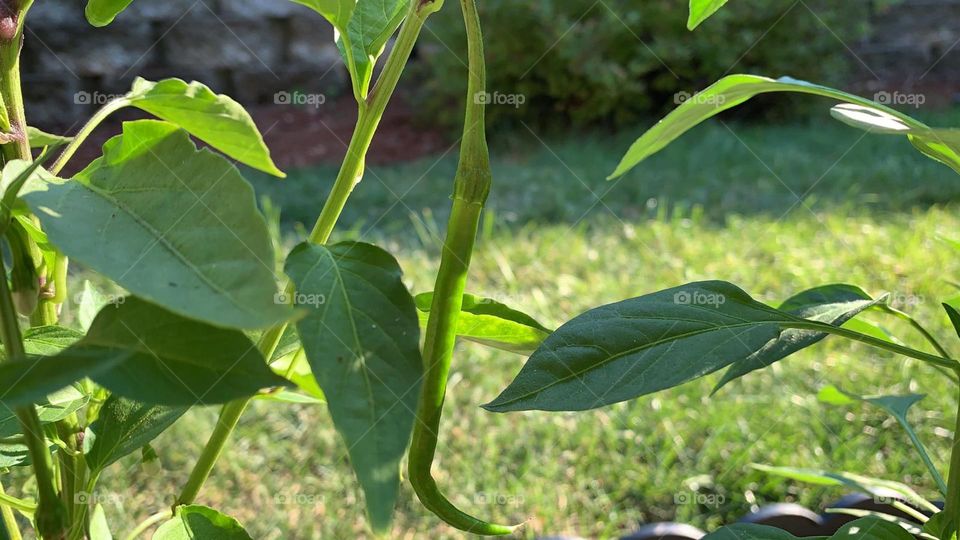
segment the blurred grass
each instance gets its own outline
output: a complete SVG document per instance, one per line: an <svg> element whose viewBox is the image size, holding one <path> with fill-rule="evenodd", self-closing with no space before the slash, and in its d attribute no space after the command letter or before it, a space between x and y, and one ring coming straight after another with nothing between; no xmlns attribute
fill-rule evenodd
<svg viewBox="0 0 960 540"><path fill-rule="evenodd" d="M872 292L889 291L958 355L960 346L938 303L954 293L944 280L957 277L958 256L936 236L956 237L960 224L953 201L960 200L960 183L949 170L914 154L904 139L862 136L827 119L821 124L771 127L715 124L701 128L618 183L603 182L630 140L582 135L544 143L524 132L495 144L496 185L471 272L470 290L524 309L553 326L590 307L694 280L723 279L736 283L771 304L805 288L840 281L858 284ZM956 390L926 366L832 338L765 371L752 374L708 399L714 378L597 411L563 414L548 413L490 414L477 407L495 397L522 365L523 358L461 343L453 369L435 476L454 502L472 513L504 522L528 521L521 537L564 533L605 538L627 533L642 523L675 519L711 529L767 502L793 501L817 508L842 494L768 478L746 467L752 462L852 471L908 482L932 497L934 485L896 423L863 407L849 410L817 403L815 392L827 382L858 393L917 392L929 394L911 415L937 464L946 462ZM199 501L239 518L257 539L368 538L359 491L325 408L260 402L247 413ZM392 167L372 167L351 201L340 236L375 241L397 255L415 292L431 288L455 151L445 158ZM122 495L105 505L118 531L162 507L183 483L216 418L216 409L197 409L156 442L164 472L144 470L133 457L106 472L99 491ZM256 180L257 187L279 204L290 222L311 220L334 173L331 168L293 172L284 182ZM405 483L392 538L462 538L419 506ZM925 347L903 324L871 316L913 346Z"/></svg>

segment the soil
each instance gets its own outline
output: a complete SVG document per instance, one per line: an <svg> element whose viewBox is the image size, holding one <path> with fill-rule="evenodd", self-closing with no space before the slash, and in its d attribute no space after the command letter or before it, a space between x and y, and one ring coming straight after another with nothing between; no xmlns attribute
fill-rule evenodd
<svg viewBox="0 0 960 540"><path fill-rule="evenodd" d="M339 164L345 154L356 120L356 104L351 96L345 96L320 107L277 105L252 106L247 108L261 132L278 167L284 170L300 168L320 164ZM369 162L375 164L389 164L415 160L445 151L453 141L444 132L429 128L415 118L410 102L404 95L396 95L393 99L382 120L369 152ZM64 174L71 175L99 156L103 142L121 131L121 122L149 116L129 108L114 116L98 128L82 146ZM62 131L73 134L79 129L79 125Z"/></svg>

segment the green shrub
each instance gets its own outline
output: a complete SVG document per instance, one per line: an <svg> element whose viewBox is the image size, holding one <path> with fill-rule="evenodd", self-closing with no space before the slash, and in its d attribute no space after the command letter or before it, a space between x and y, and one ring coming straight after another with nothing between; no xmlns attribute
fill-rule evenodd
<svg viewBox="0 0 960 540"><path fill-rule="evenodd" d="M857 60L837 39L851 46L866 34L868 6L864 1L837 2L832 0L744 0L732 2L703 25L707 31L689 32L685 27L687 13L685 0L535 0L486 0L480 4L486 39L489 91L504 96L521 96L522 106L504 103L487 109L497 125L525 123L542 127L603 124L620 125L674 106L678 93L692 93L727 73L785 74L829 84L838 84ZM464 31L456 3L441 11L424 36L419 68L422 109L433 122L438 118L453 126L461 122L459 105L465 91L462 74L466 57Z"/></svg>

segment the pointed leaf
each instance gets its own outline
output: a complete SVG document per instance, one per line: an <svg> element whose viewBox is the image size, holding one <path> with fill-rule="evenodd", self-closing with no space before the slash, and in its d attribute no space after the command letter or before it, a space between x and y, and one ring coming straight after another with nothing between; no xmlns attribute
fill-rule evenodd
<svg viewBox="0 0 960 540"><path fill-rule="evenodd" d="M798 538L781 528L777 527L747 523L735 523L730 525L724 526L704 536L702 540L794 540ZM808 540L822 540L827 537L822 536L808 537Z"/></svg>
<svg viewBox="0 0 960 540"><path fill-rule="evenodd" d="M94 437L94 442L84 457L91 471L98 473L119 459L142 448L170 426L186 412L187 407L168 407L142 404L113 394L103 406L97 419L88 429Z"/></svg>
<svg viewBox="0 0 960 540"><path fill-rule="evenodd" d="M341 32L345 31L355 7L357 0L291 0L297 3L309 7L323 16L336 28Z"/></svg>
<svg viewBox="0 0 960 540"><path fill-rule="evenodd" d="M735 362L749 358L781 336L785 328L825 324L801 319L758 302L732 284L719 281L693 283L596 308L576 317L551 334L533 354L513 382L492 402L483 407L494 412L522 410L585 410L634 398L678 385L711 373Z"/></svg>
<svg viewBox="0 0 960 540"><path fill-rule="evenodd" d="M251 117L241 105L226 95L214 93L210 88L196 81L190 83L174 78L153 82L138 77L134 82L132 89L123 99L131 105L147 112L161 119L175 124L230 157L251 167L279 177L286 176L272 161L269 150Z"/></svg>
<svg viewBox="0 0 960 540"><path fill-rule="evenodd" d="M830 88L786 77L775 79L751 75L738 74L724 77L709 87L684 102L634 142L610 178L621 176L642 161L665 147L693 127L723 111L734 107L759 94L773 92L793 92L817 95L841 101L854 106L842 106L833 110L834 115L851 125L879 133L896 133L907 135L912 144L925 155L943 163L960 173L960 139L953 130L937 130L895 110L858 96ZM874 116L871 121L866 116Z"/></svg>
<svg viewBox="0 0 960 540"><path fill-rule="evenodd" d="M818 287L804 291L786 300L778 309L797 317L827 323L839 327L861 312L879 303L883 299L875 300L857 286L843 284L832 284ZM817 343L826 337L825 333L808 330L794 329L787 329L775 340L756 353L731 365L713 391L715 392L728 383L753 371L764 368L798 351Z"/></svg>
<svg viewBox="0 0 960 540"><path fill-rule="evenodd" d="M90 540L113 540L106 518L105 513L101 504L96 504L92 513L90 520Z"/></svg>
<svg viewBox="0 0 960 540"><path fill-rule="evenodd" d="M63 136L51 134L34 127L28 126L26 131L31 148L57 147L67 144L73 140L73 137Z"/></svg>
<svg viewBox="0 0 960 540"><path fill-rule="evenodd" d="M400 267L390 254L370 244L347 242L328 246L301 244L287 257L286 272L296 285L296 303L311 310L296 325L313 373L325 394L333 421L348 446L352 464L364 490L371 521L375 529L381 530L389 524L399 487L399 465L410 439L423 368L419 348L419 329L414 301L402 282Z"/></svg>
<svg viewBox="0 0 960 540"><path fill-rule="evenodd" d="M888 496L892 493L902 497L906 501L918 507L934 512L940 511L938 507L918 494L915 490L904 484L898 482L874 478L846 472L833 472L811 469L787 467L781 467L753 464L751 467L764 473L815 485L826 486L840 486L857 490L873 496Z"/></svg>
<svg viewBox="0 0 960 540"><path fill-rule="evenodd" d="M177 507L173 518L160 526L152 536L152 540L253 540L238 521L215 510L204 506L195 505Z"/></svg>
<svg viewBox="0 0 960 540"><path fill-rule="evenodd" d="M689 14L687 27L690 31L694 29L705 20L715 13L726 4L727 0L690 0L689 5Z"/></svg>
<svg viewBox="0 0 960 540"><path fill-rule="evenodd" d="M291 317L290 308L276 301L276 281L272 270L274 257L265 221L256 208L253 191L234 166L216 154L195 148L187 133L166 122L145 120L125 123L122 135L110 139L104 146L104 154L69 182L56 179L28 184L25 199L40 219L50 240L69 257L109 277L128 290L183 315L226 327L262 328Z"/></svg>
<svg viewBox="0 0 960 540"><path fill-rule="evenodd" d="M463 304L457 323L457 335L469 340L503 350L524 354L528 354L537 348L551 331L531 317L494 300L464 293ZM433 298L432 292L418 294L415 298L421 325L425 325L429 315Z"/></svg>
<svg viewBox="0 0 960 540"><path fill-rule="evenodd" d="M341 34L337 44L343 57L349 68L356 94L363 98L367 96L375 63L382 52L387 41L398 27L409 10L410 0L357 0L353 13L346 30L347 41L343 39L344 33Z"/></svg>
<svg viewBox="0 0 960 540"><path fill-rule="evenodd" d="M118 14L128 7L133 0L88 0L85 11L85 15L89 23L96 27L102 27L111 23Z"/></svg>
<svg viewBox="0 0 960 540"><path fill-rule="evenodd" d="M94 321L87 335L81 340L55 357L47 358L47 362L61 365L65 362L80 364L95 362L109 364L107 368L88 375L115 394L148 404L175 406L191 406L197 404L217 404L253 395L263 388L288 385L286 381L272 372L252 342L241 332L216 327L180 316L135 297L128 297L122 303L104 308Z"/></svg>

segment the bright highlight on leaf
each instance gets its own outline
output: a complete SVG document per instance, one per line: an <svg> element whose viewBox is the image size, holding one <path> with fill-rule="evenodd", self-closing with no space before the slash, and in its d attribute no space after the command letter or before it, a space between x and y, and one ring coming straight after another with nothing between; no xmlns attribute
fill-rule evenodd
<svg viewBox="0 0 960 540"><path fill-rule="evenodd" d="M160 526L151 538L154 540L252 540L241 524L236 520L211 508L199 505L190 505L176 508L174 517Z"/></svg>
<svg viewBox="0 0 960 540"><path fill-rule="evenodd" d="M551 331L529 316L493 299L481 297L470 294L464 294L461 312L457 320L457 336L492 347L521 354L528 354L538 347ZM434 293L428 292L415 296L421 327L425 327L428 320Z"/></svg>
<svg viewBox="0 0 960 540"><path fill-rule="evenodd" d="M895 110L861 97L827 87L786 77L775 79L751 75L729 75L684 102L635 141L609 178L619 177L703 121L740 104L759 94L774 92L791 92L817 95L843 101L843 105L834 108L832 114L847 124L876 133L905 135L918 151L960 173L960 130L935 129Z"/></svg>
<svg viewBox="0 0 960 540"><path fill-rule="evenodd" d="M96 27L102 27L108 25L114 20L116 16L130 5L133 0L88 0L85 10L85 15L89 23Z"/></svg>
<svg viewBox="0 0 960 540"><path fill-rule="evenodd" d="M687 25L688 30L694 30L700 24L715 13L728 2L725 0L690 0L689 7L689 15Z"/></svg>

